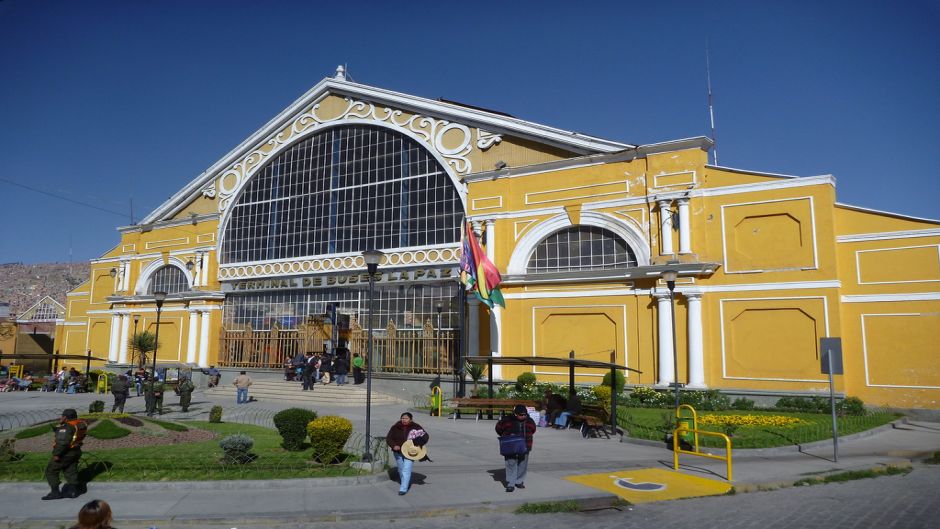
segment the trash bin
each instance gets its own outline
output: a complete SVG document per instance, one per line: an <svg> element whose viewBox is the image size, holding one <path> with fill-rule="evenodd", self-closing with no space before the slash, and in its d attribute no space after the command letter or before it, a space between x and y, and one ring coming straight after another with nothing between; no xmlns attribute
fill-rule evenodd
<svg viewBox="0 0 940 529"><path fill-rule="evenodd" d="M440 409L441 403L441 399L442 395L438 392L433 392L430 400L431 402L431 406L430 415L438 415Z"/></svg>
<svg viewBox="0 0 940 529"><path fill-rule="evenodd" d="M681 417L677 419L677 428L683 428L694 429L694 421L692 417ZM690 431L684 431L679 434L679 440L689 445L693 445L695 434Z"/></svg>

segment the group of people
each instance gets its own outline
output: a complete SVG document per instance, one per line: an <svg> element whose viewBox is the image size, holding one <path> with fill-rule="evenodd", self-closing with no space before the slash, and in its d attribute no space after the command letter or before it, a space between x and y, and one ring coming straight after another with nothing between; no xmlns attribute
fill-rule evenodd
<svg viewBox="0 0 940 529"><path fill-rule="evenodd" d="M74 368L66 369L64 367L44 380L38 379L39 382L44 382L40 390L70 393L77 393L86 391L87 377ZM20 377L14 377L8 376L0 380L0 391L29 391L34 383L38 381L33 376L31 372L27 371Z"/></svg>
<svg viewBox="0 0 940 529"><path fill-rule="evenodd" d="M354 353L350 359L350 352L344 345L335 350L333 354L316 354L308 351L304 356L299 354L285 364L285 379L289 381L300 380L304 391L313 391L315 383L328 384L334 383L339 386L347 384L347 377L351 368L353 375L353 384L361 384L366 380L363 373L364 359L358 353Z"/></svg>

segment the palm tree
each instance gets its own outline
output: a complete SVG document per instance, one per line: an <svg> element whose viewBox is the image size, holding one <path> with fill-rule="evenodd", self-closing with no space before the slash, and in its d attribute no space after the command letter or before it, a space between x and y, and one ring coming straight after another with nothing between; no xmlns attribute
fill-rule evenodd
<svg viewBox="0 0 940 529"><path fill-rule="evenodd" d="M475 395L477 394L477 388L479 380L481 379L486 371L486 366L479 364L474 364L467 361L466 368L466 372L470 377L473 383L473 387L472 394Z"/></svg>
<svg viewBox="0 0 940 529"><path fill-rule="evenodd" d="M128 341L128 345L133 351L132 358L132 362L141 367L145 366L148 362L147 358L147 354L157 348L156 338L154 334L148 331L143 331L131 337Z"/></svg>

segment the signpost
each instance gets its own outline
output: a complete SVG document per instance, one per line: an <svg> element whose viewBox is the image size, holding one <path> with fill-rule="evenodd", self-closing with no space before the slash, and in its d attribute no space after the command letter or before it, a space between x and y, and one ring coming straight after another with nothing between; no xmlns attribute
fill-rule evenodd
<svg viewBox="0 0 940 529"><path fill-rule="evenodd" d="M841 338L820 338L820 348L821 370L822 374L828 374L829 380L834 452L834 462L838 462L838 437L837 420L835 404L833 374L843 375L842 349Z"/></svg>

